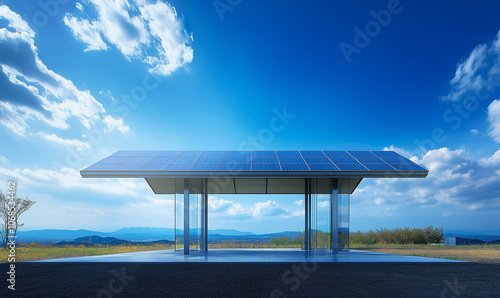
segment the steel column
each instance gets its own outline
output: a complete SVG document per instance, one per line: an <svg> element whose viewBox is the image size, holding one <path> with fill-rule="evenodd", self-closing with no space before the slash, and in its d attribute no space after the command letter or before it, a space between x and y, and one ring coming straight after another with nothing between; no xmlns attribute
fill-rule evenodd
<svg viewBox="0 0 500 298"><path fill-rule="evenodd" d="M189 219L190 208L189 199L189 178L184 178L184 255L189 255L190 234Z"/></svg>
<svg viewBox="0 0 500 298"><path fill-rule="evenodd" d="M338 253L338 227L339 223L338 200L338 179L334 178L332 178L331 185L331 220L332 242L332 247L331 251L334 255Z"/></svg>

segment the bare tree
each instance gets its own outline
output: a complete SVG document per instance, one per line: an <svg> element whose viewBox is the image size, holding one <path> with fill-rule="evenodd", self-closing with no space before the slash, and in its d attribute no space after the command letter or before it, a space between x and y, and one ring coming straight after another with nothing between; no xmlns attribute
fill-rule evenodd
<svg viewBox="0 0 500 298"><path fill-rule="evenodd" d="M18 228L23 226L25 223L19 223L19 216L27 210L37 202L28 199L16 198L13 203L9 204L9 198L0 192L0 233L1 239L3 243L3 247L6 248L10 240L15 240L17 233Z"/></svg>

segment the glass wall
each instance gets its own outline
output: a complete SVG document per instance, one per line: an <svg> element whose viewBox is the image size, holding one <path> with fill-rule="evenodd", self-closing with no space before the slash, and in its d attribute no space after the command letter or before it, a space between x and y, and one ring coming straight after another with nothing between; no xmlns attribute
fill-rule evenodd
<svg viewBox="0 0 500 298"><path fill-rule="evenodd" d="M350 179L338 179L338 251L349 251L349 229L350 221L349 217L350 199Z"/></svg>
<svg viewBox="0 0 500 298"><path fill-rule="evenodd" d="M330 191L331 183L331 179L313 179L313 187L311 196L315 197L313 204L312 202L314 213L312 216L314 220L314 229L313 233L314 237L312 247L317 250L329 250L331 247L331 235L332 231L331 222L331 196Z"/></svg>
<svg viewBox="0 0 500 298"><path fill-rule="evenodd" d="M203 202L202 185L202 179L189 179L189 244L190 250L201 250L202 232L202 206ZM175 209L174 213L175 243L175 251L183 250L185 245L184 240L184 179L176 179L175 192Z"/></svg>
<svg viewBox="0 0 500 298"><path fill-rule="evenodd" d="M184 246L184 236L183 238L184 233L183 228L184 230L184 195L182 191L176 187L175 199L174 222L175 244L175 251L179 250L183 250Z"/></svg>

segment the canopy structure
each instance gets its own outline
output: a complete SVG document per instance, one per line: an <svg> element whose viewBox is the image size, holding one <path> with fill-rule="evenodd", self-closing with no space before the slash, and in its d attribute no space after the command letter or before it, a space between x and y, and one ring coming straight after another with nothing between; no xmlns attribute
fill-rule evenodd
<svg viewBox="0 0 500 298"><path fill-rule="evenodd" d="M82 178L144 178L156 194L174 194L176 199L175 226L182 226L184 232L181 238L184 253L188 254L193 247L206 252L208 245L208 194L305 194L305 212L304 249L308 250L321 248L328 249L333 253L349 248L345 238L349 228L349 194L352 194L363 178L426 178L428 170L393 151L119 151L81 171ZM329 214L327 231L321 231L316 223L325 221L317 218L319 206L325 206L325 202L318 204L328 195L327 202ZM192 223L193 215L199 218ZM184 208L182 213L176 208ZM189 229L194 227L195 234Z"/></svg>

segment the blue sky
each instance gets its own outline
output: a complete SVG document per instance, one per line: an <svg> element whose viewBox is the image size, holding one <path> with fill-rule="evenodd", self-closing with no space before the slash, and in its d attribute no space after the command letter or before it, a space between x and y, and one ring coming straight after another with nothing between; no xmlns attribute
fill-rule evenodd
<svg viewBox="0 0 500 298"><path fill-rule="evenodd" d="M90 229L108 231L129 226L171 227L173 203L169 196L155 196L143 180L127 179L82 179L77 171L118 150L373 150L393 149L430 169L427 179L365 179L351 198L351 229L364 230L385 227L435 225L446 229L500 233L500 36L500 3L488 0L477 6L469 2L397 1L291 1L143 1L79 1L0 1L0 162L0 179L7 188L7 179L18 179L20 196L28 196L38 203L24 216L25 230L45 228ZM210 228L232 228L260 233L303 228L303 206L297 197L267 196L238 197L214 196L211 200Z"/></svg>

